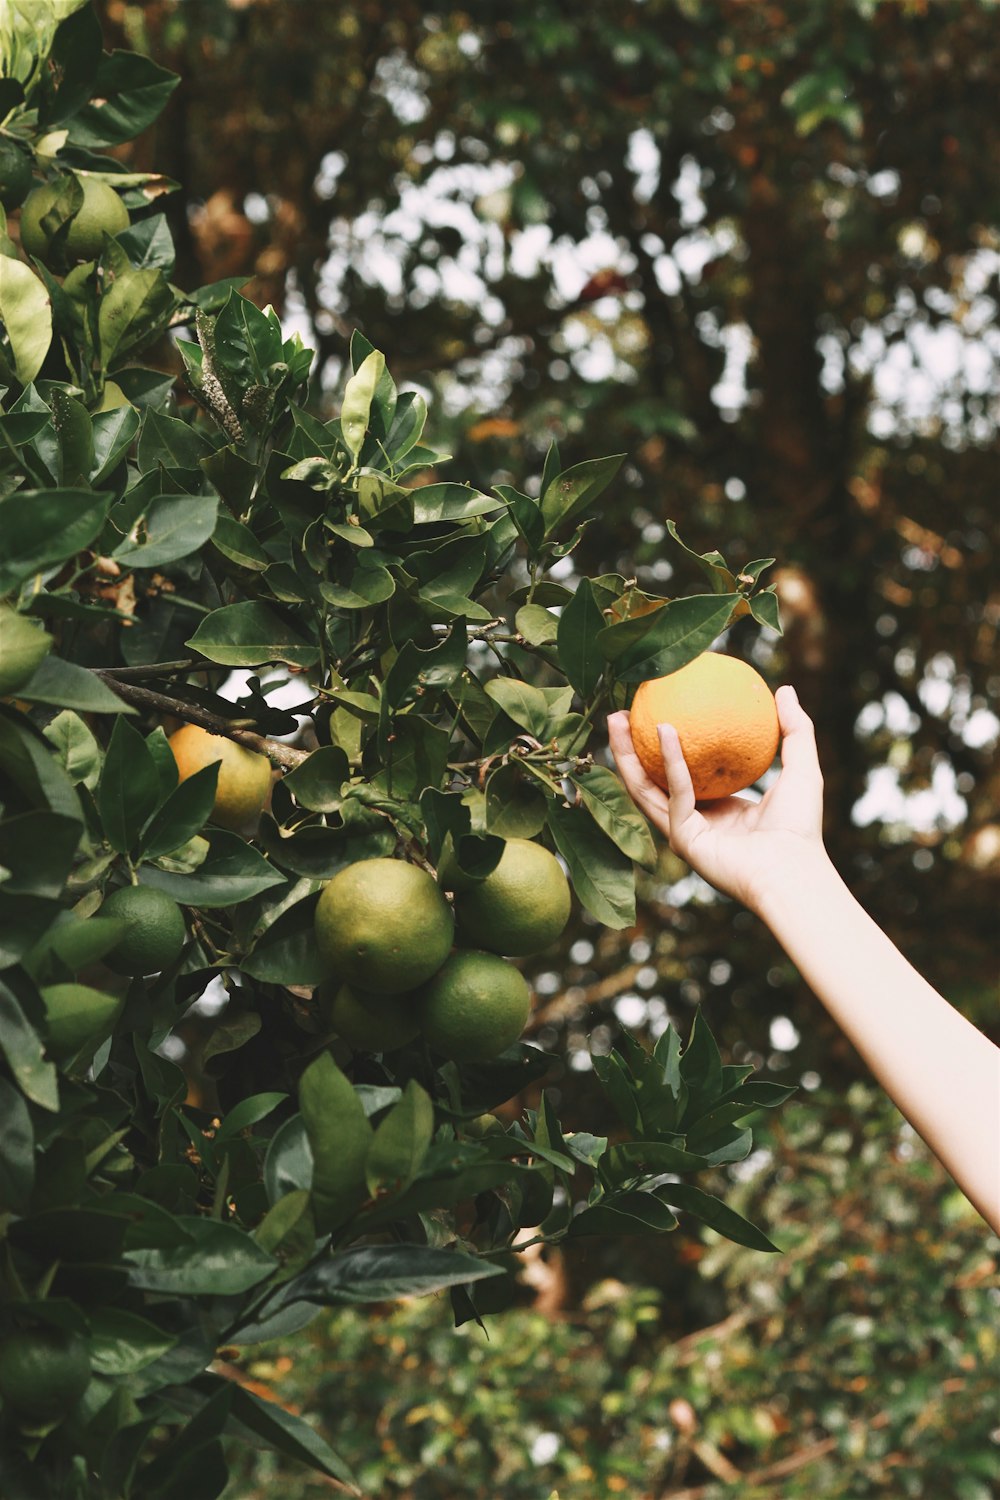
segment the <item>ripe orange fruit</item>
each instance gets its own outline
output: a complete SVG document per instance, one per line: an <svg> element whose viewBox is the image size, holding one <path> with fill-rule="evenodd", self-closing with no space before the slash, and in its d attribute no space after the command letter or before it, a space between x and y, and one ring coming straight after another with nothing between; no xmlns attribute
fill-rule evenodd
<svg viewBox="0 0 1000 1500"><path fill-rule="evenodd" d="M739 659L709 651L667 676L641 682L635 694L630 713L631 734L636 752L649 777L664 789L667 784L656 726L666 722L675 726L690 771L697 801L723 798L752 784L771 766L781 737L773 694L757 670Z"/></svg>
<svg viewBox="0 0 1000 1500"><path fill-rule="evenodd" d="M220 762L216 794L211 817L213 822L233 831L242 832L255 822L262 810L270 787L271 773L268 758L223 736L215 735L197 725L187 724L170 736L169 741L181 782L210 764Z"/></svg>

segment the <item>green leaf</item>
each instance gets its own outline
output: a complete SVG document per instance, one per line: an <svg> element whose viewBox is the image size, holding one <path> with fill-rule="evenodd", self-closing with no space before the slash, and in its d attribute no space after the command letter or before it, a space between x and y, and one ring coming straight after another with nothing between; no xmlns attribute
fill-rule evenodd
<svg viewBox="0 0 1000 1500"><path fill-rule="evenodd" d="M549 799L538 784L524 776L520 767L512 762L498 767L488 774L486 785L485 815L488 832L505 839L534 837L545 824Z"/></svg>
<svg viewBox="0 0 1000 1500"><path fill-rule="evenodd" d="M619 454L596 460L587 460L568 469L553 477L542 493L540 507L545 526L545 535L549 536L585 510L606 488L616 475L626 455Z"/></svg>
<svg viewBox="0 0 1000 1500"><path fill-rule="evenodd" d="M597 600L590 579L583 578L580 582L571 600L565 607L558 621L557 643L560 664L569 681L584 700L588 700L596 689L606 665L604 657L598 646L598 637L607 624Z"/></svg>
<svg viewBox="0 0 1000 1500"><path fill-rule="evenodd" d="M58 759L74 785L82 784L93 790L97 785L103 760L103 754L97 740L87 725L76 712L67 709L57 715L42 731L45 737L55 749Z"/></svg>
<svg viewBox="0 0 1000 1500"><path fill-rule="evenodd" d="M677 1226L677 1219L655 1193L638 1190L609 1194L598 1203L583 1210L571 1220L568 1232L570 1238L595 1235L614 1236L626 1234L658 1234L674 1230Z"/></svg>
<svg viewBox="0 0 1000 1500"><path fill-rule="evenodd" d="M568 808L553 800L548 805L547 821L558 850L566 861L574 890L587 910L606 926L618 929L633 925L635 921L635 895L632 862L590 818L581 815L581 810Z"/></svg>
<svg viewBox="0 0 1000 1500"><path fill-rule="evenodd" d="M383 443L389 458L397 464L419 441L424 428L427 412L426 402L419 393L410 391L399 396L389 431Z"/></svg>
<svg viewBox="0 0 1000 1500"><path fill-rule="evenodd" d="M713 1104L718 1100L723 1091L722 1063L718 1046L700 1008L695 1014L687 1043L680 1057L680 1075L690 1091L684 1119L696 1120Z"/></svg>
<svg viewBox="0 0 1000 1500"><path fill-rule="evenodd" d="M630 1076L620 1056L613 1051L606 1055L591 1053L594 1071L617 1113L625 1125L636 1134L641 1134L643 1127L634 1080Z"/></svg>
<svg viewBox="0 0 1000 1500"><path fill-rule="evenodd" d="M249 386L266 384L268 368L282 358L282 342L280 325L239 293L233 292L217 317L214 330L215 354L222 371L244 392Z"/></svg>
<svg viewBox="0 0 1000 1500"><path fill-rule="evenodd" d="M125 568L158 568L198 552L215 530L219 500L214 496L192 496L181 494L159 494L151 497L143 513L134 519L127 538L114 550L113 557Z"/></svg>
<svg viewBox="0 0 1000 1500"><path fill-rule="evenodd" d="M140 53L116 50L103 56L95 77L91 81L91 102L75 113L70 120L70 138L75 145L92 149L121 143L136 136L159 116L179 81L178 77Z"/></svg>
<svg viewBox="0 0 1000 1500"><path fill-rule="evenodd" d="M289 1193L308 1192L312 1185L313 1165L312 1154L304 1120L301 1114L297 1114L281 1124L273 1136L266 1153L263 1176L268 1202L273 1205L279 1203Z"/></svg>
<svg viewBox="0 0 1000 1500"><path fill-rule="evenodd" d="M285 912L265 931L252 950L241 962L241 971L257 981L284 986L317 985L327 976L327 968L321 959L316 944L314 925L314 916L318 895L298 902Z"/></svg>
<svg viewBox="0 0 1000 1500"><path fill-rule="evenodd" d="M0 533L3 537L3 555L0 561L0 594L8 593L33 574L73 557L92 543L103 527L112 496L79 489L47 489L16 492L0 501Z"/></svg>
<svg viewBox="0 0 1000 1500"><path fill-rule="evenodd" d="M44 1057L41 1041L26 1015L17 994L4 980L0 978L0 1047L23 1094L34 1103L49 1111L56 1111L59 1107L57 1076L54 1064ZM15 1176L24 1181L26 1170L23 1163L16 1167ZM2 1156L6 1156L12 1145L4 1134ZM13 1118L18 1112L8 1101L8 1113Z"/></svg>
<svg viewBox="0 0 1000 1500"><path fill-rule="evenodd" d="M139 413L129 405L102 412L95 413L92 418L93 450L93 463L89 477L91 485L98 488L108 480L119 463L126 457L138 430L140 421Z"/></svg>
<svg viewBox="0 0 1000 1500"><path fill-rule="evenodd" d="M27 1213L35 1180L35 1144L30 1114L24 1097L6 1078L0 1075L0 1136L3 1142L3 1149L0 1153L0 1212L22 1214ZM49 1108L59 1108L57 1099ZM3 989L0 985L0 1004L2 1004ZM6 1014L2 1020L6 1028Z"/></svg>
<svg viewBox="0 0 1000 1500"><path fill-rule="evenodd" d="M330 745L317 748L297 767L283 778L282 784L295 798L300 805L311 811L326 813L338 810L343 800L342 786L350 777L350 764L345 751L339 746Z"/></svg>
<svg viewBox="0 0 1000 1500"><path fill-rule="evenodd" d="M139 468L144 477L161 466L168 470L193 470L213 456L211 448L204 437L190 423L168 415L154 407L145 410L137 455Z"/></svg>
<svg viewBox="0 0 1000 1500"><path fill-rule="evenodd" d="M120 358L139 343L146 342L154 331L165 322L175 305L175 298L161 270L155 268L136 270L129 265L125 252L121 249L118 267L113 277L107 276L105 289L99 303L98 328L101 368L105 371L112 368L116 358ZM106 240L103 261L114 261L113 242Z"/></svg>
<svg viewBox="0 0 1000 1500"><path fill-rule="evenodd" d="M235 1421L266 1442L269 1447L320 1473L353 1487L358 1494L357 1483L349 1467L316 1430L304 1420L274 1401L262 1399L243 1386L233 1385L232 1416ZM232 1421L228 1430L233 1431Z"/></svg>
<svg viewBox="0 0 1000 1500"><path fill-rule="evenodd" d="M285 882L286 877L278 871L239 835L224 830L212 829L206 834L210 853L193 873L176 873L148 864L142 866L141 882L165 891L181 904L212 908L232 906Z"/></svg>
<svg viewBox="0 0 1000 1500"><path fill-rule="evenodd" d="M175 1346L178 1336L166 1332L138 1314L117 1307L98 1307L89 1312L88 1350L94 1371L98 1374L115 1377L134 1375Z"/></svg>
<svg viewBox="0 0 1000 1500"><path fill-rule="evenodd" d="M250 1235L234 1225L190 1215L178 1215L173 1219L177 1229L174 1245L125 1251L123 1258L129 1268L129 1284L139 1290L175 1296L231 1296L249 1290L268 1278L278 1268L275 1259L260 1248Z"/></svg>
<svg viewBox="0 0 1000 1500"><path fill-rule="evenodd" d="M753 596L749 601L751 613L757 622L773 630L780 635L782 631L779 606L775 586L771 585Z"/></svg>
<svg viewBox="0 0 1000 1500"><path fill-rule="evenodd" d="M55 705L82 712L106 714L134 714L136 710L119 698L95 672L52 654L45 658L26 684L18 688L18 696L28 702Z"/></svg>
<svg viewBox="0 0 1000 1500"><path fill-rule="evenodd" d="M737 594L699 595L672 600L659 609L606 627L598 634L597 643L610 663L617 681L632 682L668 674L683 666L708 649L729 623L734 609L743 599Z"/></svg>
<svg viewBox="0 0 1000 1500"><path fill-rule="evenodd" d="M58 386L52 392L53 427L58 441L59 458L56 478L59 484L70 486L78 485L88 477L93 466L94 454L92 419L83 403Z"/></svg>
<svg viewBox="0 0 1000 1500"><path fill-rule="evenodd" d="M414 1181L425 1158L434 1133L434 1108L430 1096L412 1078L407 1084L402 1099L388 1112L375 1131L365 1162L367 1187L373 1197L381 1191L400 1191Z"/></svg>
<svg viewBox="0 0 1000 1500"><path fill-rule="evenodd" d="M270 1115L289 1095L279 1092L267 1092L243 1098L223 1116L222 1123L216 1133L216 1144L230 1140Z"/></svg>
<svg viewBox="0 0 1000 1500"><path fill-rule="evenodd" d="M263 603L251 600L224 606L206 616L185 644L213 661L229 666L258 666L276 662L303 667L312 666L319 658L319 647L304 638L280 615Z"/></svg>
<svg viewBox="0 0 1000 1500"><path fill-rule="evenodd" d="M599 826L628 857L648 869L654 868L657 856L656 847L646 821L635 805L617 776L606 767L596 766L571 776L570 781L578 790L584 805Z"/></svg>
<svg viewBox="0 0 1000 1500"><path fill-rule="evenodd" d="M548 644L556 640L561 621L547 609L537 604L525 604L518 609L515 616L515 628L530 644L538 646Z"/></svg>
<svg viewBox="0 0 1000 1500"><path fill-rule="evenodd" d="M175 787L144 828L139 843L139 850L145 858L152 859L180 848L202 829L212 812L221 762L216 762L202 768Z"/></svg>
<svg viewBox="0 0 1000 1500"><path fill-rule="evenodd" d="M322 1233L334 1232L356 1213L367 1196L365 1164L374 1134L352 1085L330 1055L325 1052L319 1055L302 1074L299 1085L299 1102L313 1159L312 1202L317 1229Z"/></svg>
<svg viewBox="0 0 1000 1500"><path fill-rule="evenodd" d="M737 579L727 566L721 554L716 550L700 554L687 546L681 539L675 522L668 519L665 524L668 532L677 545L697 566L706 576L714 593L719 594L736 592Z"/></svg>
<svg viewBox="0 0 1000 1500"><path fill-rule="evenodd" d="M669 1183L659 1189L665 1200L672 1206L691 1213L729 1240L755 1250L778 1253L778 1247L759 1229L727 1205L692 1184Z"/></svg>
<svg viewBox="0 0 1000 1500"><path fill-rule="evenodd" d="M416 488L412 493L414 521L417 525L463 520L497 511L503 508L503 501L478 492L468 486L452 482L443 482Z"/></svg>
<svg viewBox="0 0 1000 1500"><path fill-rule="evenodd" d="M357 371L347 382L340 417L341 428L346 446L353 459L357 461L364 443L375 393L385 371L385 358L381 353L373 350L363 361Z"/></svg>
<svg viewBox="0 0 1000 1500"><path fill-rule="evenodd" d="M240 567L259 572L271 565L271 560L266 553L250 528L235 520L224 510L220 509L217 514L216 525L211 539L214 546L230 561Z"/></svg>
<svg viewBox="0 0 1000 1500"><path fill-rule="evenodd" d="M480 1258L457 1251L410 1244L356 1246L317 1264L290 1285L296 1299L315 1300L325 1305L353 1305L396 1300L401 1297L430 1295L451 1286L482 1280L500 1274L500 1268Z"/></svg>
<svg viewBox="0 0 1000 1500"><path fill-rule="evenodd" d="M14 373L21 384L28 385L38 375L52 341L52 310L50 297L44 284L27 264L5 255L0 257L0 322L5 330L14 362ZM4 362L0 355L0 369Z"/></svg>
<svg viewBox="0 0 1000 1500"><path fill-rule="evenodd" d="M133 848L143 827L160 803L160 781L155 760L141 735L120 716L115 722L105 759L97 796L97 804L105 835L112 848L124 854Z"/></svg>
<svg viewBox="0 0 1000 1500"><path fill-rule="evenodd" d="M540 689L518 678L508 677L496 677L485 683L485 692L514 722L539 740L545 735L549 720L549 704Z"/></svg>

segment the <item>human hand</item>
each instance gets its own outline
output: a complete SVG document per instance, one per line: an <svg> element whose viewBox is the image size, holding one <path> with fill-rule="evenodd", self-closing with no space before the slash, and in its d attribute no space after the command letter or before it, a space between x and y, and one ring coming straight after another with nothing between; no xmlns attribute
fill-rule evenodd
<svg viewBox="0 0 1000 1500"><path fill-rule="evenodd" d="M648 777L633 748L627 711L621 711L608 717L609 742L619 773L636 804L669 841L671 848L708 882L759 912L772 884L826 859L822 841L822 782L812 721L799 703L794 687L782 686L775 695L781 734L781 774L758 801L740 794L696 805L690 774L674 727L658 726L670 793L666 793Z"/></svg>

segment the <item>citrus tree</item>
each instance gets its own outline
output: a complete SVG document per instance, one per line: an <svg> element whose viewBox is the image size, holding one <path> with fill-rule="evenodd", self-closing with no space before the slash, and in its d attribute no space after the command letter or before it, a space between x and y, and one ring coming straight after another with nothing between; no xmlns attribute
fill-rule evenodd
<svg viewBox="0 0 1000 1500"><path fill-rule="evenodd" d="M778 624L764 559L733 572L716 552L699 557L707 592L668 601L613 573L566 586L558 578L622 461L618 455L563 467L553 446L537 495L503 484L488 495L442 474L419 391L398 391L382 354L355 332L339 418L323 422L309 413L310 351L227 282L185 292L172 283L173 245L155 200L172 184L104 155L154 120L177 80L138 54L103 54L97 22L82 0L0 8L0 154L7 220L0 267L0 731L2 911L0 918L0 1285L0 1475L5 1496L215 1497L225 1487L227 1438L277 1448L352 1489L349 1468L309 1424L225 1376L217 1354L302 1329L321 1306L360 1306L448 1288L458 1324L499 1306L516 1246L588 1235L666 1233L683 1210L748 1248L774 1249L769 1237L691 1179L751 1150L750 1118L790 1092L724 1062L700 1018L685 1043L671 1026L649 1053L627 1035L593 1066L622 1123L613 1139L562 1126L544 1082L554 1060L527 1043L532 998L516 961L556 941L575 900L599 922L622 929L634 920L634 865L653 861L651 835L616 779L586 748L599 715L628 703L636 682L683 667L741 615ZM524 1090L533 1103L505 1128L491 1111ZM297 717L269 700L293 677L303 690Z"/></svg>

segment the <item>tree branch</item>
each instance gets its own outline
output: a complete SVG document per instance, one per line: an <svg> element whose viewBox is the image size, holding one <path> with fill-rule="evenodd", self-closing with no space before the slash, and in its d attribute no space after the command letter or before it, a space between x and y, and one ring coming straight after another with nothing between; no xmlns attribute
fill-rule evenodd
<svg viewBox="0 0 1000 1500"><path fill-rule="evenodd" d="M272 764L285 770L291 770L302 764L310 752L290 746L260 734L246 726L247 720L229 720L199 706L123 680L111 670L94 669L96 675L124 701L139 707L171 715L197 725L213 733L229 738L251 750L266 756Z"/></svg>

